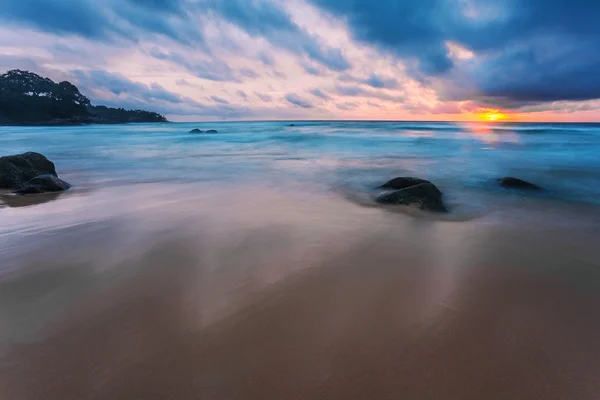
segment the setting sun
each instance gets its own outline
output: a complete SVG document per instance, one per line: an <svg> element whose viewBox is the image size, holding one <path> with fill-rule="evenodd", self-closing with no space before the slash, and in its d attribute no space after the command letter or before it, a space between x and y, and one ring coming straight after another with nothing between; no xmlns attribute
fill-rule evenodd
<svg viewBox="0 0 600 400"><path fill-rule="evenodd" d="M509 119L509 116L503 113L498 110L488 110L488 111L481 113L477 114L478 118L484 121L488 121L493 122L501 121Z"/></svg>

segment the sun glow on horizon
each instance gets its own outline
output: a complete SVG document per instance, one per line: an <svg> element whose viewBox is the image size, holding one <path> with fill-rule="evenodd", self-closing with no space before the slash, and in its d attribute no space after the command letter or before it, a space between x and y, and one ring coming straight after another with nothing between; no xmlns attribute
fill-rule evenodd
<svg viewBox="0 0 600 400"><path fill-rule="evenodd" d="M483 121L492 122L496 122L509 120L510 116L504 113L503 113L499 110L488 109L483 112L481 112L477 114L477 118Z"/></svg>

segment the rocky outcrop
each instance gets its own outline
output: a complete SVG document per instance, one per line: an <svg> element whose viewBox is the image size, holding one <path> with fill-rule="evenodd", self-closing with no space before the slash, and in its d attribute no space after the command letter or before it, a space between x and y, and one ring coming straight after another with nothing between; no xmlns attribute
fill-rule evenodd
<svg viewBox="0 0 600 400"><path fill-rule="evenodd" d="M189 133L203 133L203 131L199 129L195 128L196 129L192 129Z"/></svg>
<svg viewBox="0 0 600 400"><path fill-rule="evenodd" d="M48 175L57 176L54 163L41 154L33 152L29 152L23 154L0 157L0 189L9 189L14 190L38 176L43 175Z"/></svg>
<svg viewBox="0 0 600 400"><path fill-rule="evenodd" d="M14 193L23 195L30 194L50 193L55 192L60 192L68 190L71 186L71 185L64 181L63 181L56 176L48 174L49 175L41 175L36 177L17 188Z"/></svg>
<svg viewBox="0 0 600 400"><path fill-rule="evenodd" d="M513 189L530 190L538 191L543 190L540 186L534 184L517 178L511 177L506 177L499 179L500 186L507 188Z"/></svg>
<svg viewBox="0 0 600 400"><path fill-rule="evenodd" d="M0 157L0 189L6 189L11 190L18 194L28 194L65 191L71 188L69 184L59 179L56 171L54 163L41 154L33 152L23 153L24 154Z"/></svg>
<svg viewBox="0 0 600 400"><path fill-rule="evenodd" d="M419 178L409 177L399 177L389 181L379 188L386 189L392 189L399 190L403 189L420 184L425 183L431 183L431 182Z"/></svg>
<svg viewBox="0 0 600 400"><path fill-rule="evenodd" d="M401 177L388 182L380 187L383 189L393 189L393 191L387 191L379 195L376 199L379 204L394 205L403 205L416 206L420 209L426 211L442 213L448 212L447 208L443 202L442 198L443 194L433 183L419 178Z"/></svg>
<svg viewBox="0 0 600 400"><path fill-rule="evenodd" d="M204 133L210 134L214 134L218 133L218 131L213 129L209 130L208 130Z"/></svg>
<svg viewBox="0 0 600 400"><path fill-rule="evenodd" d="M0 125L69 125L92 124L110 124L144 122L167 122L165 117L156 113L140 110L127 110L120 108L112 108L101 106L93 106L88 98L81 93L76 86L66 81L58 83L30 72L18 70L12 70L0 75Z"/></svg>

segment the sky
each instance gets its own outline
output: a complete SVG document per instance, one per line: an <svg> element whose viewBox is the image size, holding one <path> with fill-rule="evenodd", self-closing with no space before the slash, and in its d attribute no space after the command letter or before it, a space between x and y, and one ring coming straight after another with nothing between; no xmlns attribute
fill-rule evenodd
<svg viewBox="0 0 600 400"><path fill-rule="evenodd" d="M76 85L94 104L157 111L174 121L306 119L359 120L425 120L600 121L600 1L582 0L51 0L0 0L0 73L15 68L29 70L57 81L68 80Z"/></svg>

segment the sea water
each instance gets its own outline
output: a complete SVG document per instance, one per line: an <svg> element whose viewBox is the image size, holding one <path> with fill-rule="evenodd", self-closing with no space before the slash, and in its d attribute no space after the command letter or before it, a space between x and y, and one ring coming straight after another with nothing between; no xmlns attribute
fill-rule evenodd
<svg viewBox="0 0 600 400"><path fill-rule="evenodd" d="M450 196L458 196L468 190L498 191L495 179L510 175L533 182L547 189L546 195L559 199L587 202L600 202L600 124L531 124L399 122L295 122L292 128L288 122L215 122L209 123L180 123L78 126L74 127L0 127L0 156L36 150L55 162L60 176L78 188L94 189L145 183L193 183L202 182L225 185L255 182L267 182L274 185L301 183L307 189L329 190L340 187L365 188L380 184L395 176L415 176L431 180ZM217 134L190 134L192 128L219 130Z"/></svg>

